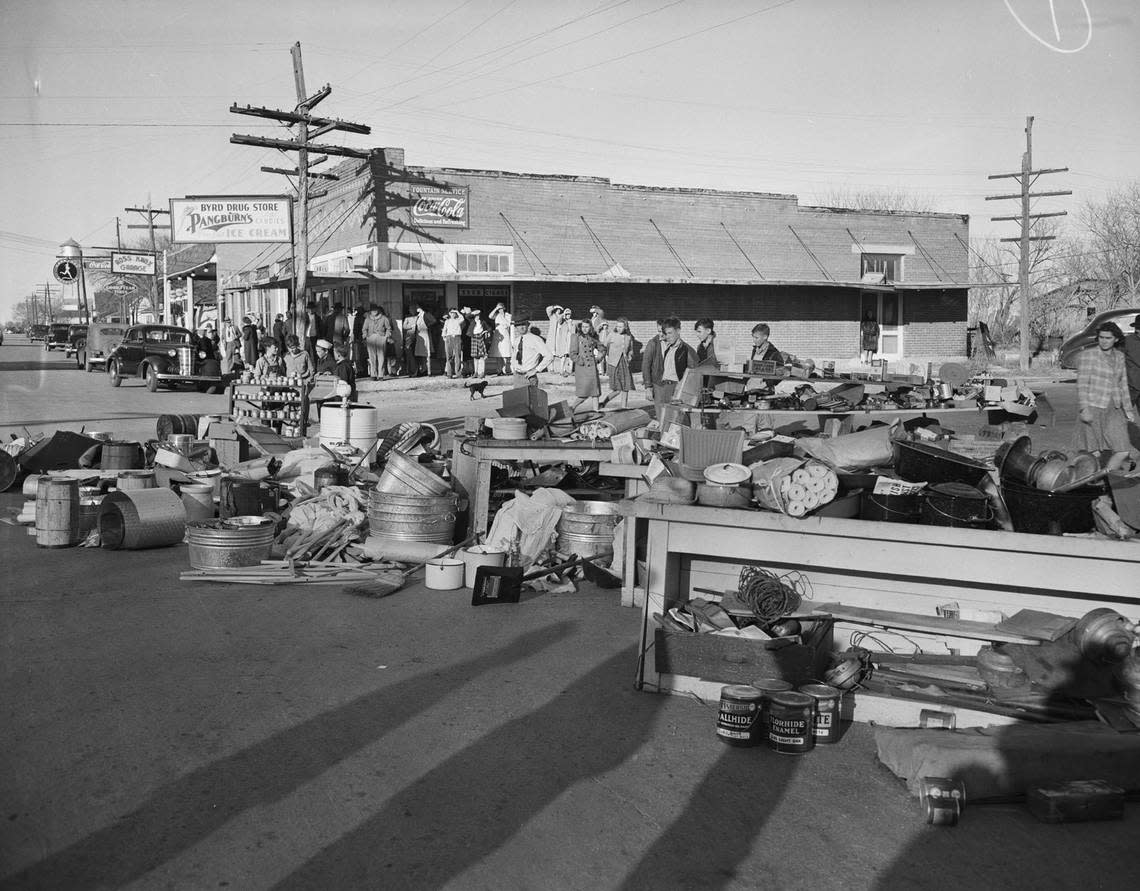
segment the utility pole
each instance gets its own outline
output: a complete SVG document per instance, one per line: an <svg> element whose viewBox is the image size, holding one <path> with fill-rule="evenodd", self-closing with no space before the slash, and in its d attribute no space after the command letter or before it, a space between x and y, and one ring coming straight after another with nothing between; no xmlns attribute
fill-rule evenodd
<svg viewBox="0 0 1140 891"><path fill-rule="evenodd" d="M127 207L125 211L139 214L146 217L146 225L128 225L127 229L147 229L149 233L150 248L157 268L157 251L155 235L155 228L171 228L169 223L156 223L155 218L161 215L169 215L169 210L161 209L152 209L149 198L147 207ZM157 296L157 274L151 277L151 294L150 298L152 310L157 310L158 305ZM161 322L170 324L170 319L166 318L165 306Z"/></svg>
<svg viewBox="0 0 1140 891"><path fill-rule="evenodd" d="M310 191L310 178L337 180L333 174L311 172L310 168L326 160L328 155L333 155L367 160L372 156L370 151L312 143L311 141L333 130L369 135L372 129L366 125L312 115L312 109L332 92L331 86L327 84L311 96L307 95L302 62L301 45L297 41L291 50L297 104L293 112L259 107L231 105L230 112L275 120L295 127L294 139L288 140L272 139L233 133L230 143L297 152L297 168L293 170L263 167L263 171L297 178L295 189L298 203L297 226L293 234L293 275L292 324L294 333L303 339L305 331L305 300L309 254L308 199L326 194ZM310 158L310 148L324 153L320 158Z"/></svg>
<svg viewBox="0 0 1140 891"><path fill-rule="evenodd" d="M120 296L120 317L125 324L129 324L129 318L127 310L127 296L124 294ZM122 245L121 240L120 217L115 216L116 230L116 245L121 251Z"/></svg>
<svg viewBox="0 0 1140 891"><path fill-rule="evenodd" d="M1021 213L1017 216L1001 216L991 217L991 221L1018 221L1021 227L1020 235L1015 238L1001 238L1000 242L1017 242L1019 246L1019 307L1020 369L1024 372L1029 371L1029 324L1031 284L1030 279L1030 243L1036 241L1047 241L1056 239L1053 235L1031 236L1032 221L1044 218L1066 216L1068 211L1034 214L1030 213L1030 198L1072 195L1071 190L1030 192L1040 175L1068 172L1068 167L1034 170L1032 166L1032 129L1034 116L1026 116L1026 150L1023 154L1020 172L989 175L988 180L1011 178L1019 181L1020 193L986 196L985 200L1008 200L1021 199Z"/></svg>

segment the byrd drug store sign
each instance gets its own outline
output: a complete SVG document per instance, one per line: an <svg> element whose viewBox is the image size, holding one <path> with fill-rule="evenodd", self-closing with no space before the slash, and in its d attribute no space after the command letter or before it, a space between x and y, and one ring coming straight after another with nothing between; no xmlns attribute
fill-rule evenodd
<svg viewBox="0 0 1140 891"><path fill-rule="evenodd" d="M292 202L291 198L252 196L219 196L205 198L183 199L170 199L172 241L177 243L292 243Z"/></svg>

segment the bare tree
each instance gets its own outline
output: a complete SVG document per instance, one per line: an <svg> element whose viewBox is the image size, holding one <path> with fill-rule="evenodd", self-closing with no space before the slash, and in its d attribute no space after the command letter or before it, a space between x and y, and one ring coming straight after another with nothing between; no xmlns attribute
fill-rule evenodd
<svg viewBox="0 0 1140 891"><path fill-rule="evenodd" d="M847 186L833 188L821 194L818 203L823 206L859 210L928 213L937 211L935 200L929 196L909 191L900 187L885 187L858 189Z"/></svg>
<svg viewBox="0 0 1140 891"><path fill-rule="evenodd" d="M1080 219L1089 232L1083 266L1090 278L1098 278L1112 283L1111 305L1134 303L1140 300L1140 180L1110 193L1103 202L1087 202L1082 209Z"/></svg>

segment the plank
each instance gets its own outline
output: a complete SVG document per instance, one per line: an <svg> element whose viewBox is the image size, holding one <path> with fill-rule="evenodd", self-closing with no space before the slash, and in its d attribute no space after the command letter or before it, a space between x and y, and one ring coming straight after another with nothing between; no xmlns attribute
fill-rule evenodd
<svg viewBox="0 0 1140 891"><path fill-rule="evenodd" d="M994 624L910 613L847 606L842 604L816 603L812 615L827 615L846 621L886 628L904 629L951 636L1011 643L1035 644L1040 641L1022 635L998 630Z"/></svg>
<svg viewBox="0 0 1140 891"><path fill-rule="evenodd" d="M276 431L264 426L236 424L235 428L236 432L259 450L264 455L279 455L294 450L294 444L280 436Z"/></svg>
<svg viewBox="0 0 1140 891"><path fill-rule="evenodd" d="M1031 609L1022 609L996 626L1001 630L1023 635L1044 641L1055 641L1076 626L1079 619Z"/></svg>

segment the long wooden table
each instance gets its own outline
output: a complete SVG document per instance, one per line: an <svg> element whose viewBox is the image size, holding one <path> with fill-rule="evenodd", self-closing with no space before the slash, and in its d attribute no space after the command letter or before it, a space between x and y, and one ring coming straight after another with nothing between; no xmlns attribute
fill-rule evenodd
<svg viewBox="0 0 1140 891"><path fill-rule="evenodd" d="M735 589L742 564L759 564L778 573L799 571L809 580L814 601L935 616L937 606L955 601L962 610L997 610L1011 615L1023 607L1078 617L1097 607L1111 607L1134 621L1140 617L1140 543L820 517L795 519L778 513L631 501L624 502L623 512L647 524L647 579L642 622L638 682L663 692L694 693L709 700L718 697L720 684L674 675L657 675L649 642L653 641L654 616L687 599L693 588ZM873 710L884 705L873 697L857 697L856 719L898 720ZM997 723L991 714L960 715L958 723ZM961 652L976 652L977 640L951 640ZM836 639L836 647L843 650L848 642Z"/></svg>
<svg viewBox="0 0 1140 891"><path fill-rule="evenodd" d="M480 439L475 441L472 450L476 465L474 489L471 510L471 533L484 534L489 526L488 519L492 462L526 461L538 464L551 464L561 462L610 462L614 450L608 442L573 442L518 440L496 440Z"/></svg>

